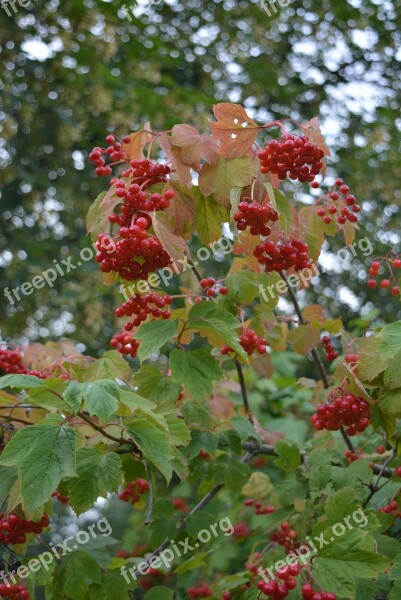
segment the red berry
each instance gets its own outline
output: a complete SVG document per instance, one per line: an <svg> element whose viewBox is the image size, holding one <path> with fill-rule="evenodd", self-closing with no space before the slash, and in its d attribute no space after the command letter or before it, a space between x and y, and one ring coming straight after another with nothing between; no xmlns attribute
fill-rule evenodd
<svg viewBox="0 0 401 600"><path fill-rule="evenodd" d="M390 287L390 281L388 279L384 279L380 282L380 286L382 289L386 289Z"/></svg>

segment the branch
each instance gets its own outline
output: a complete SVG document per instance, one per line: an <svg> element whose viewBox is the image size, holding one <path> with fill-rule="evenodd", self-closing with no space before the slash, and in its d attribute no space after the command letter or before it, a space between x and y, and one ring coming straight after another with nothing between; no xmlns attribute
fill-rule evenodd
<svg viewBox="0 0 401 600"><path fill-rule="evenodd" d="M371 499L382 486L379 489L379 483L382 476L384 476L384 472L386 471L388 466L396 456L397 452L398 444L398 440L396 446L388 459L381 465L375 465L379 467L378 477L375 483L371 488L371 490L362 507L368 506L367 505Z"/></svg>
<svg viewBox="0 0 401 600"><path fill-rule="evenodd" d="M149 525L152 516L153 508L154 497L153 492L153 486L152 475L150 467L147 461L145 459L145 465L147 473L149 486L149 492L148 509L145 522L145 526Z"/></svg>
<svg viewBox="0 0 401 600"><path fill-rule="evenodd" d="M247 414L248 415L250 410L249 403L246 386L243 372L242 367L237 358L234 359L234 360L238 374L243 402L244 407Z"/></svg>
<svg viewBox="0 0 401 600"><path fill-rule="evenodd" d="M292 288L289 284L287 279L283 271L279 272L281 277L286 284L288 293L292 302L294 306L295 311L298 317L300 324L304 325L305 321L303 318L302 312L295 294ZM330 386L329 379L322 362L315 348L311 351L311 355L318 369L325 388L327 390ZM343 426L340 427L340 432L347 446L350 451L354 451L354 447L351 440L347 434Z"/></svg>
<svg viewBox="0 0 401 600"><path fill-rule="evenodd" d="M124 444L128 444L132 445L134 443L130 440L126 440L123 438L118 438L112 435L107 432L100 426L96 424L88 417L80 411L76 414L91 426L94 430L99 432L105 437L110 440L118 443L119 445Z"/></svg>

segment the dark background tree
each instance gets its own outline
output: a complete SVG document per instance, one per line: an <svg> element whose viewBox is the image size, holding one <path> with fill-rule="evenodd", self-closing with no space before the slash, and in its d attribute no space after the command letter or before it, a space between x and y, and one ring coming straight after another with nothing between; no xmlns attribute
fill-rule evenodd
<svg viewBox="0 0 401 600"><path fill-rule="evenodd" d="M76 264L80 250L91 243L85 232L85 214L93 198L102 190L102 182L95 179L86 159L91 147L102 143L106 131L121 134L138 129L148 118L155 130L169 129L175 122L191 122L202 129L209 128L205 117L215 101L241 102L255 118L271 119L285 114L300 122L319 115L334 153L335 172L344 178L364 207L361 236L368 235L378 256L399 245L398 218L400 196L400 20L393 2L318 0L294 1L269 17L258 2L170 1L154 8L144 2L129 4L129 19L121 4L87 0L52 1L32 4L31 11L20 7L14 16L0 10L1 68L1 142L0 163L2 184L1 287L16 287L71 255ZM116 326L112 319L115 290L102 285L96 263L92 261L58 279L52 289L42 288L13 307L5 300L0 323L2 338L41 340L69 335L93 351L105 346ZM351 296L365 275L359 258L344 270L327 267L311 293L346 320L371 311L373 295L366 289L365 295ZM396 304L383 295L378 311L385 320L395 318ZM334 297L325 295L328 278L333 282ZM331 253L342 247L342 239L331 243ZM374 290L375 306L380 295Z"/></svg>

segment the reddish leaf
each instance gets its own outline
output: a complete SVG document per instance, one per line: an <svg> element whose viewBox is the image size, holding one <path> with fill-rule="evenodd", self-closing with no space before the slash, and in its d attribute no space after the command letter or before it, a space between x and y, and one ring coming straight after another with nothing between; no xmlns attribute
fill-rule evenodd
<svg viewBox="0 0 401 600"><path fill-rule="evenodd" d="M169 218L173 223L173 227L172 231L175 235L182 236L187 238L191 236L193 231L193 225L195 217L195 199L193 189L181 186L175 182L169 182L167 187L174 190L175 196L170 202L169 208L165 211Z"/></svg>
<svg viewBox="0 0 401 600"><path fill-rule="evenodd" d="M144 127L144 129L137 132L130 134L131 142L128 144L123 144L123 149L127 155L130 160L142 160L144 157L143 153L143 149L147 143L149 143L155 136L150 133L152 130L149 122L147 122Z"/></svg>
<svg viewBox="0 0 401 600"><path fill-rule="evenodd" d="M247 114L245 110L241 105L228 103L223 103L214 106L213 110L217 122L211 122L212 137L220 141L220 156L227 158L231 158L247 156L254 156L253 148L258 132L258 126Z"/></svg>
<svg viewBox="0 0 401 600"><path fill-rule="evenodd" d="M172 134L170 139L173 146L182 148L182 159L184 164L197 168L200 164L203 157L208 163L213 164L217 161L219 155L217 143L209 136L204 134L200 134L196 128L185 124L178 124L173 127Z"/></svg>
<svg viewBox="0 0 401 600"><path fill-rule="evenodd" d="M185 265L185 258L190 256L189 248L183 238L176 235L172 232L172 225L167 220L167 214L154 212L151 215L153 228L165 251L169 254L172 259L174 264L173 269L180 273L183 269L183 261Z"/></svg>
<svg viewBox="0 0 401 600"><path fill-rule="evenodd" d="M327 147L323 136L321 132L319 119L316 116L309 121L305 123L300 125L300 128L304 134L309 140L313 144L323 151L324 155L330 157L331 155L329 148Z"/></svg>
<svg viewBox="0 0 401 600"><path fill-rule="evenodd" d="M184 157L185 154L182 148L173 145L171 141L171 137L168 137L167 134L161 134L157 139L160 147L169 161L173 164L177 177L179 183L184 186L191 186L192 182L191 167L184 162L185 158Z"/></svg>

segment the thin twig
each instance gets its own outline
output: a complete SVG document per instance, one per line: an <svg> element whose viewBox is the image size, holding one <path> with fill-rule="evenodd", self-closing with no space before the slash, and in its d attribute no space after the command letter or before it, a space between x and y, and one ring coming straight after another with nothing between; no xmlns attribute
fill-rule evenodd
<svg viewBox="0 0 401 600"><path fill-rule="evenodd" d="M379 487L379 483L382 476L385 470L395 457L397 453L398 441L390 456L381 466L380 470L378 474L378 477L363 505L364 508L369 502L376 492L380 490L383 486Z"/></svg>
<svg viewBox="0 0 401 600"><path fill-rule="evenodd" d="M203 279L202 275L200 273L197 269L195 265L192 260L190 257L188 261L191 266L196 277L199 282Z"/></svg>
<svg viewBox="0 0 401 600"><path fill-rule="evenodd" d="M300 324L304 325L305 321L303 317L302 312L295 294L292 288L289 284L284 272L281 271L280 274L281 277L286 284L288 293L293 304L294 308L299 320ZM319 372L323 382L324 388L327 389L331 386L328 377L323 364L315 348L311 350L311 355ZM354 447L351 440L347 434L343 426L341 424L340 431L345 443L350 451L354 452Z"/></svg>
<svg viewBox="0 0 401 600"><path fill-rule="evenodd" d="M234 359L239 379L239 381L241 389L241 393L243 401L243 404L247 415L248 415L250 410L248 396L243 372L242 367L237 358Z"/></svg>
<svg viewBox="0 0 401 600"><path fill-rule="evenodd" d="M153 505L154 501L153 488L152 473L149 465L147 461L145 459L145 465L147 473L148 480L149 486L149 491L148 508L145 522L145 526L149 525L150 523L153 511Z"/></svg>
<svg viewBox="0 0 401 600"><path fill-rule="evenodd" d="M110 440L119 443L117 444L122 444L126 443L128 444L132 444L132 440L126 440L123 438L118 438L112 435L107 432L100 426L96 424L88 417L83 413L79 411L77 415L86 422L95 430L99 432L105 437Z"/></svg>

